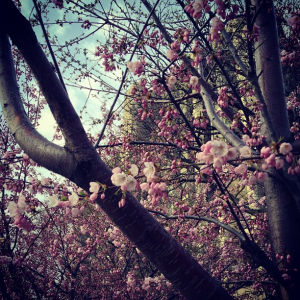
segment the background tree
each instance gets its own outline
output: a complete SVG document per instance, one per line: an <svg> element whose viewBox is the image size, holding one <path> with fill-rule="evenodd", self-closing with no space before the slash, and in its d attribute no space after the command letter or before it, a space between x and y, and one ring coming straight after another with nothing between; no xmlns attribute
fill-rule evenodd
<svg viewBox="0 0 300 300"><path fill-rule="evenodd" d="M78 24L88 32L61 45L56 37L51 35L52 2L36 3L36 17L30 21L42 24L49 53L54 62L54 68L48 61L29 23L9 0L1 3L0 84L2 107L10 132L21 148L16 147L3 122L2 202L3 252L1 257L6 276L0 279L5 284L1 292L4 296L77 297L117 297L126 289L129 297L156 297L158 291L165 297L174 297L175 293L161 276L159 271L188 299L231 298L214 277L232 294L245 285L254 285L250 296L245 290L239 298L273 295L285 299L296 299L299 292L299 185L297 175L300 170L297 154L298 146L298 91L284 90L275 12L272 2L245 1L245 3L164 1L133 3L113 2L109 5L76 1L54 1L63 16L55 23L62 27L69 21ZM89 88L89 93L98 99L105 99L100 108L107 119L91 116L90 127L104 124L99 135L87 134L65 90L71 84L82 89L80 81L96 81L102 89ZM299 16L295 4L278 7L281 36L285 44L282 60L290 65L297 61L299 36ZM119 129L121 114L119 105L132 83L134 84L125 102L135 117L152 129L151 135L139 140L132 130L127 135ZM47 140L34 129L44 104L44 96L58 125L55 139L65 139L64 148ZM69 181L58 187L56 178L42 184L35 179L27 180L28 173L35 171L28 157L38 164L67 178L83 190L77 190ZM120 288L116 291L104 281L95 287L92 276L115 267L115 277L107 273L109 280L118 280ZM103 30L93 55L86 50L73 45ZM94 207L95 201L133 244L128 244ZM49 263L37 258L42 245L55 259ZM42 194L51 196L48 206L35 195L38 185ZM21 288L15 282L25 273L30 275ZM46 292L36 278L45 278L50 289ZM118 91L113 89L109 77L120 80ZM84 121L83 112L88 110L89 97L79 113ZM151 262L140 263L140 250ZM78 283L80 278L90 289L83 289ZM37 80L40 90L31 84L33 77ZM113 103L110 107L106 103L114 92ZM84 55L86 63L80 64L79 55ZM294 80L291 89L297 89L298 81ZM100 157L114 170L114 176ZM161 226L151 214L163 220ZM90 233L84 232L87 226L94 228ZM45 207L36 215L36 206ZM12 55L8 35L14 45ZM180 244L192 252L194 259ZM111 93L105 97L101 90ZM31 232L23 236L23 229ZM84 190L93 193L89 197ZM73 14L79 15L75 22ZM285 71L292 72L289 65ZM24 91L20 97L19 87ZM13 244L12 237L19 242ZM133 266L139 266L141 273ZM119 245L121 249L114 254ZM7 208L10 218L5 213Z"/></svg>

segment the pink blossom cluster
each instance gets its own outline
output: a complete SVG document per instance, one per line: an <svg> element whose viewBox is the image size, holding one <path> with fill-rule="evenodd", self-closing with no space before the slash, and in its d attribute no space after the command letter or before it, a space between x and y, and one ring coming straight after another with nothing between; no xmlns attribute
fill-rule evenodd
<svg viewBox="0 0 300 300"><path fill-rule="evenodd" d="M142 183L141 185L141 189L146 191L147 189L148 191L148 196L147 198L151 203L154 206L158 205L160 203L161 199L167 199L168 194L167 190L167 186L165 182L160 182L152 181L149 185L148 181L147 183Z"/></svg>
<svg viewBox="0 0 300 300"><path fill-rule="evenodd" d="M0 266L3 265L8 265L12 262L12 258L8 256L0 256Z"/></svg>
<svg viewBox="0 0 300 300"><path fill-rule="evenodd" d="M282 155L283 156L278 156L276 155L277 153L269 147L263 147L261 150L261 157L264 158L264 162L262 165L262 169L267 170L272 167L275 167L277 170L283 168L285 162L283 158L284 157L285 159L290 165L288 169L288 173L292 175L299 174L300 172L300 159L296 160L295 160L292 152L291 152L293 149L291 144L289 143L284 142L279 145L278 153Z"/></svg>
<svg viewBox="0 0 300 300"><path fill-rule="evenodd" d="M29 221L24 215L24 214L27 210L27 205L25 196L21 193L20 193L17 204L13 201L10 201L8 205L7 209L11 218L15 219L14 223L18 228L22 228L27 231L30 231L33 227L31 223Z"/></svg>
<svg viewBox="0 0 300 300"><path fill-rule="evenodd" d="M120 186L122 191L124 192L129 191L134 191L136 188L137 180L133 177L137 176L139 171L137 166L134 164L132 164L130 169L129 169L128 173L122 172L121 168L117 167L112 170L113 174L111 178L112 183L116 186Z"/></svg>
<svg viewBox="0 0 300 300"><path fill-rule="evenodd" d="M152 182L156 179L155 172L156 174L156 169L153 163L154 162L146 162L144 163L145 167L143 171L144 174L147 179L147 182ZM141 188L143 189L142 185Z"/></svg>
<svg viewBox="0 0 300 300"><path fill-rule="evenodd" d="M79 203L79 198L78 194L74 192L72 192L72 194L68 196L68 200L64 201L59 200L57 195L56 194L49 197L48 207L51 208L58 207L64 209L65 209L66 214L71 215L73 216L71 217L77 217L82 214L85 210L85 206L83 204L80 208L76 207ZM78 189L77 193L82 193L82 189Z"/></svg>
<svg viewBox="0 0 300 300"><path fill-rule="evenodd" d="M160 130L158 134L158 136L161 136L167 139L167 140L171 138L173 132L177 130L178 129L178 125L175 122L176 118L178 117L178 113L177 110L173 109L168 109L166 112L164 108L163 107L160 111L160 114L164 117L162 117L161 121L159 121L157 125Z"/></svg>
<svg viewBox="0 0 300 300"><path fill-rule="evenodd" d="M169 85L173 86L176 82L177 80L176 76L172 75L168 78L168 85L171 86Z"/></svg>
<svg viewBox="0 0 300 300"><path fill-rule="evenodd" d="M300 86L298 86L296 90L288 96L286 100L287 100L287 109L290 110L300 110L300 96L299 98L300 90Z"/></svg>
<svg viewBox="0 0 300 300"><path fill-rule="evenodd" d="M144 162L144 166L143 173L148 181L140 184L140 190L148 192L148 198L152 203L153 205L157 205L161 200L162 198L167 199L167 186L165 182L161 182L156 175L156 168L152 162ZM138 168L136 165L132 164L130 168L126 174L117 166L113 171L113 175L111 176L111 180L114 185L119 186L123 192L130 191L134 191L137 186L137 180L133 177L138 175ZM119 204L119 207L123 207L125 204L125 197L123 196Z"/></svg>
<svg viewBox="0 0 300 300"><path fill-rule="evenodd" d="M182 130L183 131L179 131L178 134L179 137L177 138L175 138L175 142L179 148L188 149L190 145L189 141L192 141L192 135L190 131L187 132Z"/></svg>
<svg viewBox="0 0 300 300"><path fill-rule="evenodd" d="M105 68L105 72L106 70L107 72L116 70L115 62L114 57L114 56L113 52L109 52L107 48L105 47L99 47L98 45L96 52L95 51L95 56L100 56L103 60L103 64Z"/></svg>
<svg viewBox="0 0 300 300"><path fill-rule="evenodd" d="M211 10L211 6L207 3L212 1L208 0L196 0L185 6L185 10L194 18L199 19L201 18L203 11L208 14ZM217 6L217 8L216 13L222 18L228 20L234 19L239 10L239 6L234 4L235 5L228 5L228 2L223 0L215 0L215 2L214 2Z"/></svg>
<svg viewBox="0 0 300 300"><path fill-rule="evenodd" d="M225 1L223 0L215 0L215 4L218 6L217 11L216 11L219 16L224 19L226 18L226 12Z"/></svg>
<svg viewBox="0 0 300 300"><path fill-rule="evenodd" d="M127 63L127 67L130 72L135 74L135 75L143 72L144 70L143 66L141 62L136 62L138 61L134 62L130 61Z"/></svg>
<svg viewBox="0 0 300 300"><path fill-rule="evenodd" d="M128 53L133 46L132 43L129 42L127 37L125 36L118 40L117 38L113 38L112 51L115 55L117 54L121 55L125 54L129 54Z"/></svg>
<svg viewBox="0 0 300 300"><path fill-rule="evenodd" d="M203 174L211 175L213 171L211 167L212 165L218 173L222 171L222 166L227 163L227 160L233 160L237 158L237 152L236 148L228 146L225 142L216 140L212 140L214 141L209 141L205 144L201 146L202 152L198 152L195 157L200 161L206 162L202 167L200 172ZM244 152L246 153L246 149Z"/></svg>
<svg viewBox="0 0 300 300"><path fill-rule="evenodd" d="M62 9L64 7L63 0L52 0L52 3L57 7L60 9Z"/></svg>
<svg viewBox="0 0 300 300"><path fill-rule="evenodd" d="M236 147L231 147L222 141L214 140L208 142L201 147L202 152L196 153L196 157L199 161L203 161L206 163L201 168L200 173L202 174L211 175L213 171L212 166L217 172L221 172L223 167L227 162L229 160L235 160L238 156ZM233 169L235 174L239 175L243 178L242 184L247 185L245 184L252 185L258 181L264 182L268 176L266 172L256 172L247 179L248 164L242 163ZM239 149L240 157L243 158L250 158L252 154L251 155L251 150L248 146L244 146ZM199 178L195 179L200 182Z"/></svg>
<svg viewBox="0 0 300 300"><path fill-rule="evenodd" d="M291 126L290 130L294 135L294 139L296 140L300 138L300 124L297 122L293 122L292 127Z"/></svg>
<svg viewBox="0 0 300 300"><path fill-rule="evenodd" d="M299 10L298 14L295 14L288 18L287 20L287 24L295 29L299 27L300 29L300 12Z"/></svg>
<svg viewBox="0 0 300 300"><path fill-rule="evenodd" d="M190 77L189 88L190 88L196 91L196 92L200 92L201 91L201 87L199 83L199 80L197 76L192 76Z"/></svg>
<svg viewBox="0 0 300 300"><path fill-rule="evenodd" d="M250 131L251 133L251 138L249 135L245 134L242 138L245 143L249 146L251 147L253 146L257 146L255 147L262 145L263 141L265 140L265 136L261 134L259 125L258 127L253 125Z"/></svg>
<svg viewBox="0 0 300 300"><path fill-rule="evenodd" d="M107 51L109 50L105 47L100 47L99 45L96 49L95 54L95 56L100 56L103 60L102 64L105 68L105 71L108 72L115 71L116 69L115 61L114 57L114 53L111 51Z"/></svg>
<svg viewBox="0 0 300 300"><path fill-rule="evenodd" d="M178 51L180 50L180 46L179 43L185 43L189 44L190 40L189 39L191 31L189 29L183 28L178 28L173 35L173 37L177 39L176 41L171 44L171 48Z"/></svg>
<svg viewBox="0 0 300 300"><path fill-rule="evenodd" d="M161 285L160 282L160 278L158 277L153 277L155 278L150 277L146 277L144 280L144 282L142 286L142 289L147 290L145 291L150 292L151 286L151 284L155 284L156 286L156 284ZM160 287L159 285L158 290Z"/></svg>
<svg viewBox="0 0 300 300"><path fill-rule="evenodd" d="M249 98L255 95L255 93L250 82L246 80L243 82L242 83L240 89L240 94L245 97Z"/></svg>
<svg viewBox="0 0 300 300"><path fill-rule="evenodd" d="M151 117L153 114L153 109L150 108L149 104L151 104L151 101L148 100L148 97L143 97L139 98L137 97L133 99L137 102L139 101L141 104L142 108L138 108L138 116L140 116L141 120L144 121L147 117Z"/></svg>
<svg viewBox="0 0 300 300"><path fill-rule="evenodd" d="M23 158L23 162L25 166L28 166L30 163L30 159L28 155L24 153L22 156Z"/></svg>
<svg viewBox="0 0 300 300"><path fill-rule="evenodd" d="M135 277L133 273L134 272L129 272L127 275L127 291L130 292L131 290L135 290L136 288L137 283L136 282Z"/></svg>
<svg viewBox="0 0 300 300"><path fill-rule="evenodd" d="M196 41L195 44L192 49L193 57L192 65L195 67L197 67L201 64L199 63L203 60L202 51L202 47L201 49L199 41Z"/></svg>
<svg viewBox="0 0 300 300"><path fill-rule="evenodd" d="M208 39L210 42L214 41L219 42L220 40L220 34L225 26L225 25L218 17L214 17L212 20L211 28L210 30L210 34L208 38Z"/></svg>
<svg viewBox="0 0 300 300"><path fill-rule="evenodd" d="M209 124L209 120L207 116L203 114L198 117L194 118L193 123L193 125L197 128L202 128L206 129L208 124ZM205 113L205 110L201 111Z"/></svg>
<svg viewBox="0 0 300 300"><path fill-rule="evenodd" d="M154 92L158 95L160 96L164 94L165 92L165 88L161 82L157 79L153 79L151 83L152 83L152 87L153 91Z"/></svg>
<svg viewBox="0 0 300 300"><path fill-rule="evenodd" d="M218 94L218 99L217 101L220 107L224 107L222 108L228 107L229 95L228 97L227 91L227 87L223 87L219 89Z"/></svg>
<svg viewBox="0 0 300 300"><path fill-rule="evenodd" d="M288 173L292 175L300 173L300 158L295 165L293 162L292 145L283 141L279 146L278 152L269 147L262 147L260 157L264 159L261 165L262 171L256 171L247 179L248 164L244 163L239 164L234 170L235 174L242 176L243 184L253 185L258 181L264 182L267 179L268 175L265 171L274 167L278 170L284 167L285 162L282 157L283 155L286 161L292 165L288 169ZM200 174L204 174L211 175L213 170L212 167L218 172L222 172L222 167L226 164L228 160L235 160L237 157L237 149L228 145L224 141L212 140L201 146L202 153L201 151L196 154L196 158L200 161L206 162L201 168ZM243 158L250 158L252 155L251 148L247 146L244 146L239 149L240 157ZM199 182L201 181L199 177L195 179ZM278 156L279 153L282 156Z"/></svg>
<svg viewBox="0 0 300 300"><path fill-rule="evenodd" d="M178 57L178 56L175 50L171 49L169 49L166 53L167 60L168 59L171 61L173 61L177 59Z"/></svg>
<svg viewBox="0 0 300 300"><path fill-rule="evenodd" d="M89 20L86 20L82 23L81 27L85 29L90 29L90 28L92 24Z"/></svg>
<svg viewBox="0 0 300 300"><path fill-rule="evenodd" d="M184 9L194 18L199 19L201 18L203 10L207 13L210 12L211 9L209 5L208 6L208 1L204 0L196 0L190 3L191 4L186 5Z"/></svg>
<svg viewBox="0 0 300 300"><path fill-rule="evenodd" d="M98 197L99 192L101 188L100 184L97 182L90 182L90 186L89 190L92 194L90 196L90 200L93 202L91 203L95 203L95 202ZM103 197L103 194L101 194L101 198L104 199L105 197L105 193Z"/></svg>
<svg viewBox="0 0 300 300"><path fill-rule="evenodd" d="M139 47L140 48L144 47L146 45L152 48L157 48L158 45L167 46L167 44L162 34L159 34L159 30L155 29L151 32L152 28L150 26L150 29L146 28L143 33L143 34Z"/></svg>
<svg viewBox="0 0 300 300"><path fill-rule="evenodd" d="M153 110L151 109L149 110L140 108L139 107L138 112L139 117L140 115L141 121L143 121L148 117L152 116L153 112Z"/></svg>
<svg viewBox="0 0 300 300"><path fill-rule="evenodd" d="M285 50L282 50L281 53L281 60L282 64L290 64L292 67L295 63L295 59L297 56L295 51L289 52Z"/></svg>
<svg viewBox="0 0 300 300"><path fill-rule="evenodd" d="M103 57L103 62L102 64L104 65L106 73L107 72L116 70L116 67L114 61L114 57L113 53L103 53L101 56L102 59Z"/></svg>
<svg viewBox="0 0 300 300"><path fill-rule="evenodd" d="M172 45L170 45L172 50L176 52L179 52L180 50L180 41L179 43L176 39L175 41L170 44ZM176 36L176 33L175 34Z"/></svg>
<svg viewBox="0 0 300 300"><path fill-rule="evenodd" d="M133 62L131 61L127 62L127 67L130 72L139 77L140 76L144 73L145 69L145 67L147 64L145 61L145 56L143 56L140 62L136 61L137 62Z"/></svg>

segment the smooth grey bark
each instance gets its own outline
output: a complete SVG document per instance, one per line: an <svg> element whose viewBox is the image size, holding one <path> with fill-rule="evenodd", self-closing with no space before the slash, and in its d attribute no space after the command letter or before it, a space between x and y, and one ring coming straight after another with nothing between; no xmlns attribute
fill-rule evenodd
<svg viewBox="0 0 300 300"><path fill-rule="evenodd" d="M259 28L259 36L256 45L255 57L256 63L256 71L259 76L259 83L264 99L265 104L267 108L272 122L271 126L275 130L277 137L282 137L287 141L290 136L290 128L288 120L281 65L280 58L280 52L274 6L272 1L267 1L253 0L252 3L255 7L258 14L255 23ZM296 177L290 178L284 171L280 173L282 180L269 177L264 184L267 206L267 210L270 234L270 238L274 261L276 254L286 255L290 253L294 262L286 267L300 269L300 215L298 210L300 198L299 182ZM281 291L283 299L299 299L300 291L300 279L299 272L291 272L291 284L295 285L289 289ZM268 142L278 142L278 140L274 140L268 130L267 120L262 117L262 133L267 136ZM272 173L279 173L273 170Z"/></svg>
<svg viewBox="0 0 300 300"><path fill-rule="evenodd" d="M126 205L122 208L117 207L121 197L120 193L116 195L117 188L110 182L111 171L100 158L98 154L89 141L78 117L68 97L50 65L40 46L28 21L23 17L10 0L5 0L1 2L0 17L0 94L2 105L2 109L10 129L16 140L26 153L40 165L66 177L84 189L88 191L90 182L97 181L107 185L106 198L97 202L108 216L120 229L144 254L187 299L233 299L197 262L150 214L129 192L126 197ZM9 41L8 41L7 33L14 44L18 47L34 74L57 122L61 129L66 141L66 147L59 147L48 141L37 132L31 124L24 111L16 82Z"/></svg>

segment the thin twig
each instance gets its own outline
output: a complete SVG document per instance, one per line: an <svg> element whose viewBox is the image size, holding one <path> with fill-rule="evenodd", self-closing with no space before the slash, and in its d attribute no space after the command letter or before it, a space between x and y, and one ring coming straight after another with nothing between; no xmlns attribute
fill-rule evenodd
<svg viewBox="0 0 300 300"><path fill-rule="evenodd" d="M66 92L67 92L67 90L58 65L53 51L44 25L40 11L37 4L36 0L33 0L34 4L38 17L45 39L49 50L54 64L56 70L60 81L62 85Z"/></svg>

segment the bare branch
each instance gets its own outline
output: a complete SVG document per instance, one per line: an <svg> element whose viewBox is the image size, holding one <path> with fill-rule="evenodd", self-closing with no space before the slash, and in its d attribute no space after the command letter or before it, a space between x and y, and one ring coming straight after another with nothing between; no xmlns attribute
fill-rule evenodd
<svg viewBox="0 0 300 300"><path fill-rule="evenodd" d="M210 94L206 91L205 87L202 86L201 92L204 103L210 120L213 126L217 128L217 129L228 142L238 149L246 145L245 144L245 143L227 127L217 114L214 108Z"/></svg>
<svg viewBox="0 0 300 300"><path fill-rule="evenodd" d="M241 74L245 77L247 77L248 73L248 70L246 66L238 54L236 49L231 40L225 28L224 28L222 32L222 34L232 55L235 60L235 61L238 65L243 73Z"/></svg>
<svg viewBox="0 0 300 300"><path fill-rule="evenodd" d="M177 219L196 220L201 221L205 221L211 223L213 223L219 226L229 232L235 235L240 241L245 242L246 240L244 236L242 234L232 227L219 221L215 219L210 217L200 216L186 215L182 216L174 215L167 215L160 212L155 211L151 210L147 210L167 220Z"/></svg>

